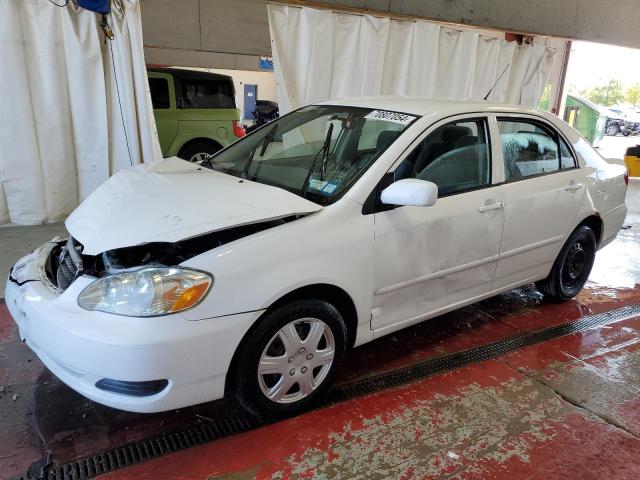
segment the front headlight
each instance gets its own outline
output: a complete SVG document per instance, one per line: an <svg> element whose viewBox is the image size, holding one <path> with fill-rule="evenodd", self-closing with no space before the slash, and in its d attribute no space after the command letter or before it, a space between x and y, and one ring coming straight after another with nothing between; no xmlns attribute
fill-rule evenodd
<svg viewBox="0 0 640 480"><path fill-rule="evenodd" d="M169 314L185 310L198 304L206 295L213 283L213 277L203 272L180 268L146 267L134 271L103 277L88 285L80 294L78 298L78 303L83 309L136 317L149 317Z"/></svg>

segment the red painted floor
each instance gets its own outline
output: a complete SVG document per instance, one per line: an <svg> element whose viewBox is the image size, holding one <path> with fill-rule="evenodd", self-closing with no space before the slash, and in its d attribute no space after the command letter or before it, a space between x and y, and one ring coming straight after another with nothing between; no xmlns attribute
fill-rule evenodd
<svg viewBox="0 0 640 480"><path fill-rule="evenodd" d="M322 409L254 431L177 453L101 477L106 479L187 478L199 479L366 478L551 479L640 479L640 402L637 397L640 381L640 317L626 321L543 343L513 354L408 385Z"/></svg>

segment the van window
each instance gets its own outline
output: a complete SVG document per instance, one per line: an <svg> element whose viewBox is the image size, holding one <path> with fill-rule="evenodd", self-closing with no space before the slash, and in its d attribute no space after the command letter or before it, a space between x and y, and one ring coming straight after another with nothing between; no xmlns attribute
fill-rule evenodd
<svg viewBox="0 0 640 480"><path fill-rule="evenodd" d="M182 86L183 108L190 109L231 109L235 108L235 101L233 85L230 81L225 80L205 79L193 79L183 78L181 81Z"/></svg>
<svg viewBox="0 0 640 480"><path fill-rule="evenodd" d="M166 109L170 108L170 102L168 82L165 78L149 78L149 84L153 108L154 109Z"/></svg>

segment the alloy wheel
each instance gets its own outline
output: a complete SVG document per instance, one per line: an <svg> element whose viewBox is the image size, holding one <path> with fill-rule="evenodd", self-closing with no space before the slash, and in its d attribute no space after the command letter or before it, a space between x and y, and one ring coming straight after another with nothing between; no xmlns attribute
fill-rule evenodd
<svg viewBox="0 0 640 480"><path fill-rule="evenodd" d="M582 242L578 241L570 246L565 259L565 261L563 266L562 275L564 283L570 288L579 282L584 271L587 261L587 255Z"/></svg>
<svg viewBox="0 0 640 480"><path fill-rule="evenodd" d="M199 165L203 165L202 164L207 158L211 156L210 154L203 152L193 154L189 160L190 162L195 163Z"/></svg>
<svg viewBox="0 0 640 480"><path fill-rule="evenodd" d="M303 318L289 323L282 327L270 340L261 355L257 368L258 383L263 394L270 400L277 403L287 404L299 401L307 397L323 383L330 371L334 360L336 349L334 337L331 330L327 324L316 318Z"/></svg>

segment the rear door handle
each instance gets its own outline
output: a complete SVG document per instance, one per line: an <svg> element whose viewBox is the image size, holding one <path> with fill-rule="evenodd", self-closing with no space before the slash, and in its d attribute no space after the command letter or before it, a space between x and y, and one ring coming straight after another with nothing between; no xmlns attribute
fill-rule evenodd
<svg viewBox="0 0 640 480"><path fill-rule="evenodd" d="M564 190L570 192L574 192L578 190L583 187L583 183L579 183L571 182L570 184L565 187L564 186Z"/></svg>
<svg viewBox="0 0 640 480"><path fill-rule="evenodd" d="M504 207L504 202L500 201L497 202L483 205L484 206L479 207L479 212L483 213L494 210L500 209Z"/></svg>

